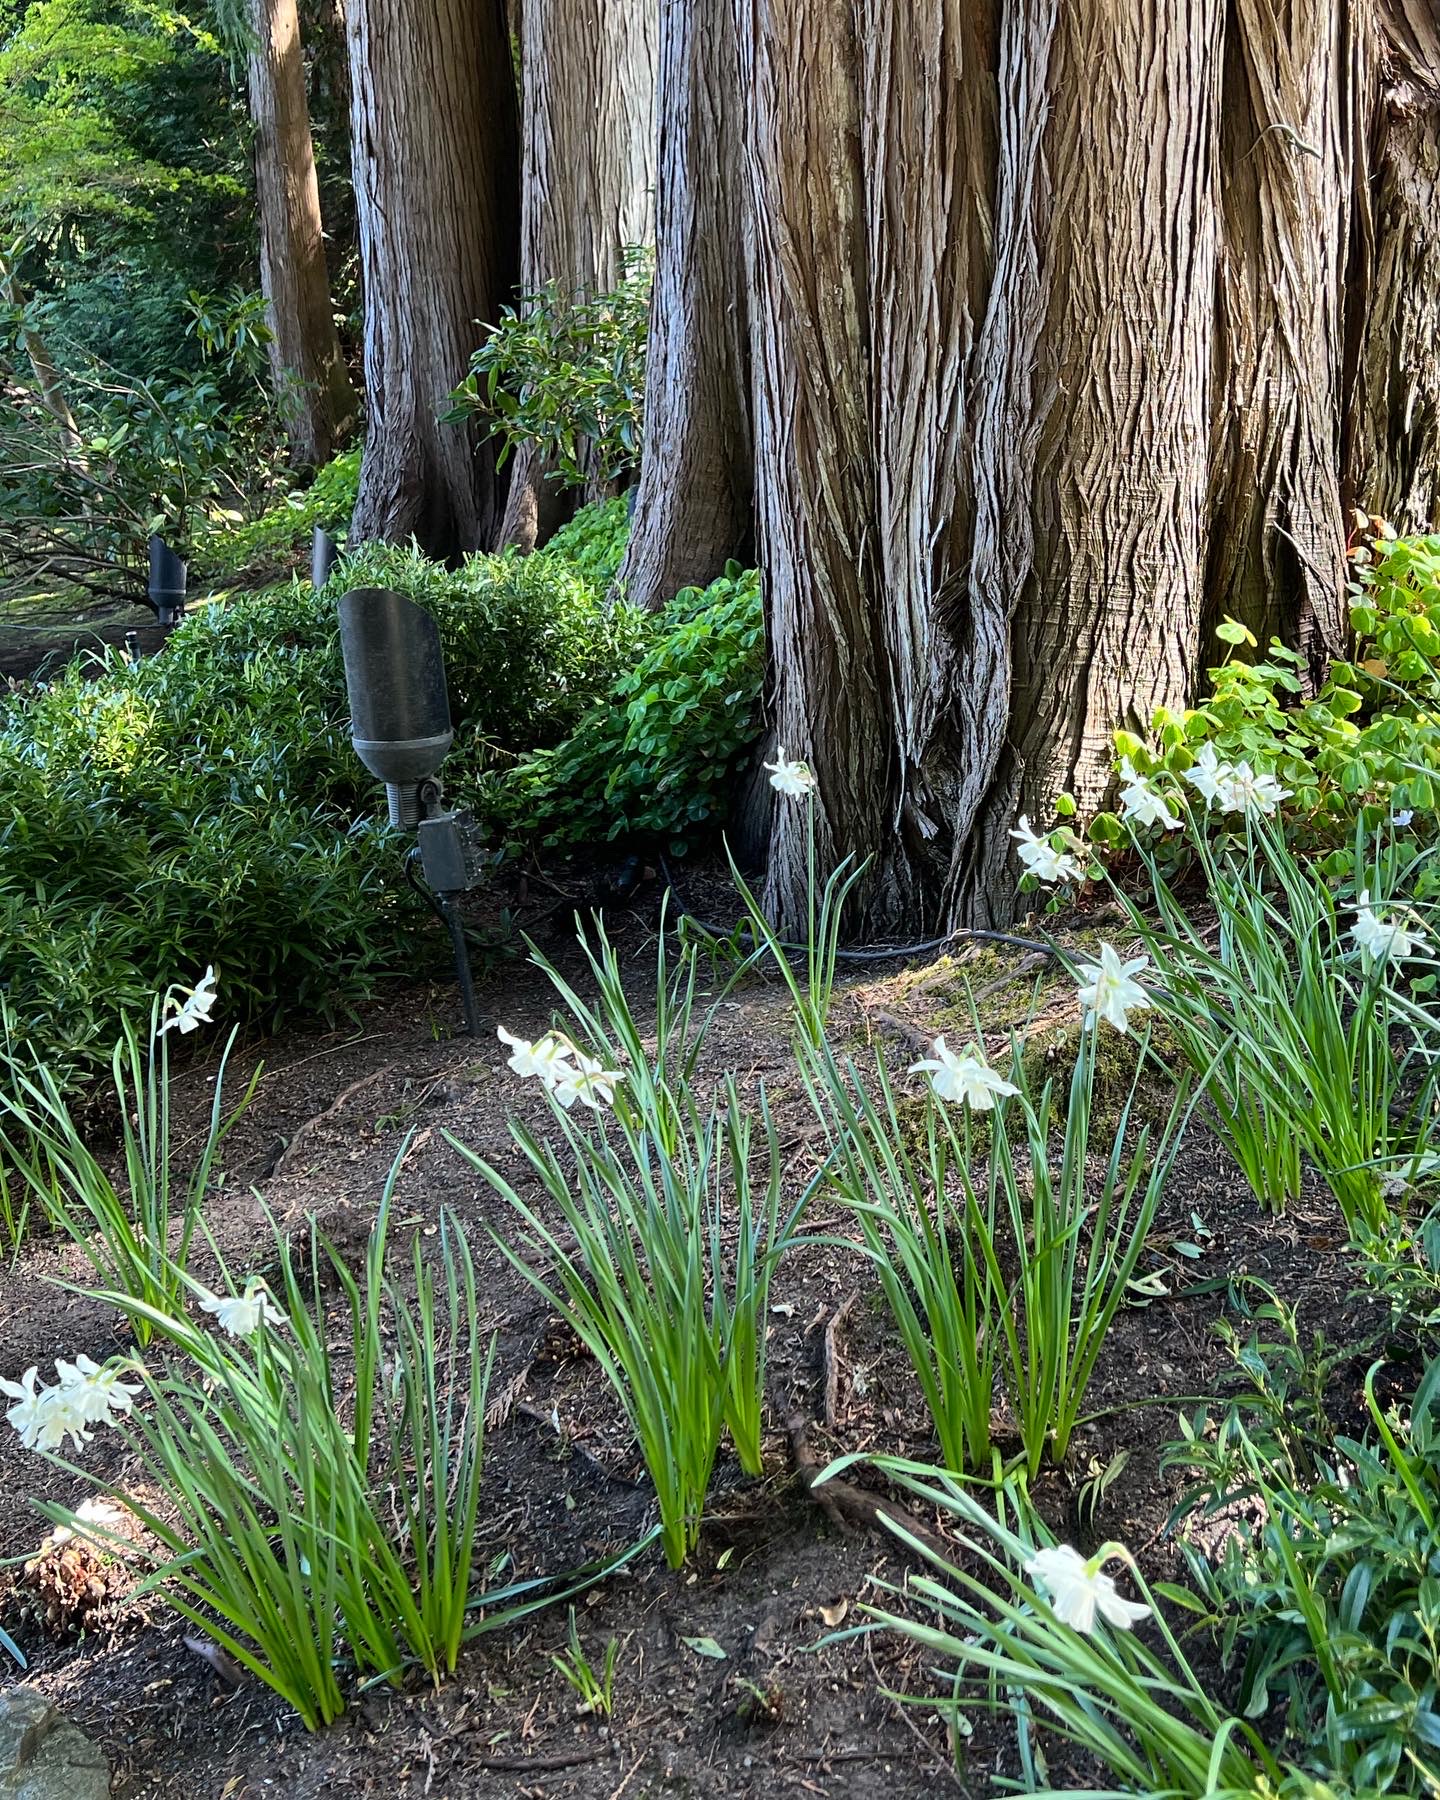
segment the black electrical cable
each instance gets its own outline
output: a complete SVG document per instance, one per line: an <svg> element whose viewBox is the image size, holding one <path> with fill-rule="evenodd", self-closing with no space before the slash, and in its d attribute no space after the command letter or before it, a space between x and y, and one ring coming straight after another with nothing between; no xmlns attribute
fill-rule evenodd
<svg viewBox="0 0 1440 1800"><path fill-rule="evenodd" d="M435 894L419 880L415 872L420 856L419 846L415 845L408 850L405 856L403 865L406 879L411 888L430 908L449 932L450 928L450 920Z"/></svg>
<svg viewBox="0 0 1440 1800"><path fill-rule="evenodd" d="M938 937L895 946L852 949L839 948L836 952L837 959L852 962L879 962L925 954L959 941L984 941L1001 943L1050 957L1058 954L1053 946L1008 933L977 928L956 930ZM668 859L662 851L659 860L670 892L674 895L680 915L713 937L728 939L734 932L702 919L687 906ZM805 954L807 946L782 942L780 947L790 953Z"/></svg>

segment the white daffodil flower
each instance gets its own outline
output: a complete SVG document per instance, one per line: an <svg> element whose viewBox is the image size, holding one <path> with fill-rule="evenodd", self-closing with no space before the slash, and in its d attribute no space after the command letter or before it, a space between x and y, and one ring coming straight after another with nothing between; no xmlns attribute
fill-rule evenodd
<svg viewBox="0 0 1440 1800"><path fill-rule="evenodd" d="M87 1356L80 1354L73 1365L58 1359L55 1366L60 1386L70 1397L70 1404L78 1410L87 1424L109 1423L112 1412L128 1413L132 1408L134 1397L142 1391L140 1384L127 1384L121 1379L131 1368L125 1364L100 1366Z"/></svg>
<svg viewBox="0 0 1440 1800"><path fill-rule="evenodd" d="M1213 744L1205 743L1195 757L1193 766L1182 774L1182 779L1196 789L1209 807L1219 800L1223 786L1229 779L1232 771L1230 765L1221 763Z"/></svg>
<svg viewBox="0 0 1440 1800"><path fill-rule="evenodd" d="M273 1327L284 1323L284 1315L272 1304L260 1277L250 1277L241 1296L218 1296L211 1294L201 1301L201 1311L214 1315L224 1331L231 1336L246 1337L253 1335L263 1324Z"/></svg>
<svg viewBox="0 0 1440 1800"><path fill-rule="evenodd" d="M45 1387L37 1388L38 1366L31 1366L23 1374L18 1382L0 1378L0 1391L18 1402L6 1412L6 1419L19 1435L25 1448L34 1448L42 1426L52 1390Z"/></svg>
<svg viewBox="0 0 1440 1800"><path fill-rule="evenodd" d="M575 1053L575 1047L560 1033L548 1032L534 1043L515 1036L501 1026L497 1032L499 1039L513 1050L507 1064L519 1077L539 1079L547 1088L554 1089Z"/></svg>
<svg viewBox="0 0 1440 1800"><path fill-rule="evenodd" d="M62 1385L45 1389L32 1448L43 1451L59 1448L68 1435L75 1450L89 1444L93 1436L81 1391L76 1388Z"/></svg>
<svg viewBox="0 0 1440 1800"><path fill-rule="evenodd" d="M171 997L166 1000L167 1009L174 1008L174 1013L160 1026L161 1034L175 1027L183 1035L189 1034L205 1023L209 1023L216 998L216 979L213 966L207 966L205 974L193 989L184 990L186 997L182 1004Z"/></svg>
<svg viewBox="0 0 1440 1800"><path fill-rule="evenodd" d="M122 1509L103 1499L93 1497L86 1499L75 1511L74 1524L58 1524L50 1535L51 1542L58 1547L77 1537L102 1549L110 1542L108 1534L119 1532L123 1527L125 1514ZM94 1532L87 1530L90 1525L98 1529Z"/></svg>
<svg viewBox="0 0 1440 1800"><path fill-rule="evenodd" d="M1034 833L1026 816L1021 814L1017 826L1008 833L1018 844L1018 856L1026 872L1045 883L1074 881L1081 882L1085 879L1084 871L1074 856L1067 852L1057 852L1046 838Z"/></svg>
<svg viewBox="0 0 1440 1800"><path fill-rule="evenodd" d="M1148 956L1141 955L1123 962L1112 946L1101 944L1098 962L1079 965L1081 980L1078 997L1085 1010L1084 1029L1094 1029L1099 1019L1104 1018L1121 1034L1129 1033L1129 1012L1150 1008L1151 1002L1144 989L1132 976L1149 964Z"/></svg>
<svg viewBox="0 0 1440 1800"><path fill-rule="evenodd" d="M762 765L770 774L770 786L789 799L801 800L810 796L818 785L816 777L808 764L799 760L787 760L783 746L778 746L776 762Z"/></svg>
<svg viewBox="0 0 1440 1800"><path fill-rule="evenodd" d="M1368 889L1360 892L1355 921L1348 933L1366 966L1382 961L1394 963L1411 958L1428 946L1424 935L1412 926L1408 928L1395 921L1383 921L1372 907Z"/></svg>
<svg viewBox="0 0 1440 1800"><path fill-rule="evenodd" d="M1143 827L1159 825L1166 830L1180 829L1183 821L1170 810L1165 798L1152 784L1149 779L1135 770L1128 755L1121 760L1120 774L1123 785L1121 795L1121 815Z"/></svg>
<svg viewBox="0 0 1440 1800"><path fill-rule="evenodd" d="M597 1111L613 1104L615 1085L624 1079L623 1071L606 1070L602 1063L576 1050L574 1067L561 1067L552 1091L558 1103L568 1111L577 1101Z"/></svg>
<svg viewBox="0 0 1440 1800"><path fill-rule="evenodd" d="M1228 769L1218 783L1217 799L1222 813L1247 812L1255 811L1267 816L1274 814L1281 800L1289 796L1291 791L1283 788L1272 774L1255 772L1246 760Z"/></svg>
<svg viewBox="0 0 1440 1800"><path fill-rule="evenodd" d="M910 1066L909 1073L924 1073L929 1075L934 1093L943 1100L964 1104L975 1111L992 1110L996 1096L1014 1096L1019 1090L989 1066L974 1045L962 1055L957 1055L947 1047L944 1036L940 1035L932 1043L931 1056Z"/></svg>
<svg viewBox="0 0 1440 1800"><path fill-rule="evenodd" d="M1108 1546L1097 1556L1087 1560L1068 1544L1042 1549L1025 1566L1025 1572L1043 1586L1057 1620L1085 1636L1094 1633L1097 1613L1118 1629L1128 1630L1151 1613L1148 1605L1122 1599L1112 1578L1102 1572L1104 1560L1124 1553Z"/></svg>

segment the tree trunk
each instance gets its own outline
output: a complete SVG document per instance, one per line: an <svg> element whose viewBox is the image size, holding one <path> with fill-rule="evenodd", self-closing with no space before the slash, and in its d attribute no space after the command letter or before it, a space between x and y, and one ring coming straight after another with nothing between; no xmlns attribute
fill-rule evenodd
<svg viewBox="0 0 1440 1800"><path fill-rule="evenodd" d="M260 273L272 338L269 350L274 389L287 424L292 458L297 465L315 467L329 460L357 418L357 401L344 364L332 311L296 0L256 0L255 31L248 62L260 244Z"/></svg>
<svg viewBox="0 0 1440 1800"><path fill-rule="evenodd" d="M994 159L993 40L984 14L960 0L808 0L799 54L768 0L740 0L742 86L755 112L745 140L756 241L752 291L757 509L766 580L777 740L817 769L816 844L823 863L848 854L871 862L863 917L872 930L893 929L924 907L949 850L944 825L956 802L959 730L954 623L973 524L964 422L976 328L988 283L990 219L976 200L987 188ZM782 803L772 839L768 902L789 927L801 918L807 850L804 814Z"/></svg>
<svg viewBox="0 0 1440 1800"><path fill-rule="evenodd" d="M740 175L743 116L732 0L660 0L656 262L646 369L644 450L628 550L619 578L634 604L658 607L684 586L709 584L730 557L749 558L753 541L745 269L749 253Z"/></svg>
<svg viewBox="0 0 1440 1800"><path fill-rule="evenodd" d="M1385 518L1398 532L1422 532L1440 520L1440 461L1434 449L1440 437L1440 7L1427 0L1387 0L1378 52L1382 72L1372 131L1373 157L1369 278L1361 291L1368 304L1360 350L1360 397L1347 499Z"/></svg>
<svg viewBox="0 0 1440 1800"><path fill-rule="evenodd" d="M591 296L614 289L624 272L624 250L654 241L656 0L527 0L524 11L521 287L529 295L554 282L562 296ZM521 444L514 457L502 540L530 551L564 521L581 498L599 498L598 485L579 493L559 488L538 448Z"/></svg>
<svg viewBox="0 0 1440 1800"><path fill-rule="evenodd" d="M1284 636L1318 675L1344 632L1344 506L1349 490L1412 527L1433 513L1440 484L1440 147L1436 0L1185 0L732 0L739 59L740 200L722 133L697 122L718 93L710 0L663 14L659 262L647 392L647 454L627 571L637 598L660 591L651 559L704 542L713 560L739 535L746 429L729 380L735 270L744 275L752 373L754 497L768 610L774 740L815 767L819 856L870 861L854 926L876 934L1006 920L1015 902L1010 830L1021 810L1044 828L1062 790L1091 810L1107 796L1115 728L1149 729L1157 707L1180 711L1196 697L1222 613ZM805 813L782 802L775 809L767 894L773 917L791 929L804 913ZM744 206L748 256L730 254L724 221Z"/></svg>
<svg viewBox="0 0 1440 1800"><path fill-rule="evenodd" d="M477 425L439 425L449 395L465 375L480 321L493 321L513 292L518 269L518 140L515 91L503 0L351 0L348 23L352 88L353 165L364 281L367 435L353 529L356 538L415 539L432 555L449 555L490 545L498 532L504 498L491 445Z"/></svg>
<svg viewBox="0 0 1440 1800"><path fill-rule="evenodd" d="M1004 747L991 734L990 788L960 841L951 887L964 916L988 916L1017 807L1046 819L1063 790L1093 811L1110 782L1111 734L1118 725L1145 730L1156 707L1184 709L1199 653L1208 521L1211 338L1204 322L1215 289L1218 231L1215 184L1223 20L1214 9L1136 8L1079 0L1048 10L1054 29L1030 41L1035 56L1018 92L1049 94L1042 153L1048 178L1030 216L1039 273L1023 300L1024 361L1007 358L976 394L980 411L1022 416L1023 465L1011 475L1022 519L1023 560L1015 558L993 527L977 545L974 574L995 619L1008 618L1010 651ZM1007 332L1016 328L1009 278L996 282L992 303ZM984 456L1016 461L1014 446L991 440Z"/></svg>
<svg viewBox="0 0 1440 1800"><path fill-rule="evenodd" d="M1218 301L1214 490L1208 582L1211 617L1237 616L1262 638L1278 634L1306 652L1314 675L1343 640L1344 529L1340 487L1340 448L1345 412L1346 282L1356 196L1366 183L1363 99L1373 72L1365 66L1367 0L1341 6L1324 0L1232 0L1227 32L1220 175L1223 243Z"/></svg>

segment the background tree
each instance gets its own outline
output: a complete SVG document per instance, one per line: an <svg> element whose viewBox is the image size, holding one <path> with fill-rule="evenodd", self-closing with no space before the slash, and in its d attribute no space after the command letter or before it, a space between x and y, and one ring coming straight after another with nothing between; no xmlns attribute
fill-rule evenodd
<svg viewBox="0 0 1440 1800"><path fill-rule="evenodd" d="M11 33L0 40L0 241L21 247L11 270L32 301L32 317L43 311L45 341L63 376L67 360L81 349L128 373L197 368L201 349L189 329L191 291L211 295L254 285L254 212L243 103L233 90L222 45L199 21L127 0L31 0Z"/></svg>
<svg viewBox="0 0 1440 1800"><path fill-rule="evenodd" d="M79 451L80 439L75 420L64 390L63 381L43 336L29 315L27 298L16 274L12 257L0 245L0 296L11 308L19 341L28 361L37 392L56 425L62 449L68 454Z"/></svg>
<svg viewBox="0 0 1440 1800"><path fill-rule="evenodd" d="M553 284L563 298L586 298L613 290L624 272L624 250L651 242L654 235L655 127L654 119L657 0L527 0L523 9L522 74L521 288L527 295ZM588 492L559 488L538 449L521 447L513 458L503 540L533 550L572 512L578 500L599 497L598 482Z"/></svg>
<svg viewBox="0 0 1440 1800"><path fill-rule="evenodd" d="M352 162L362 263L367 431L353 536L401 541L413 536L434 555L490 545L499 529L504 503L493 450L476 425L438 425L450 393L463 378L480 321L492 320L513 292L518 272L518 138L515 91L504 0L352 0L347 20L352 90Z"/></svg>
<svg viewBox="0 0 1440 1800"><path fill-rule="evenodd" d="M287 421L293 460L304 467L327 462L357 420L358 404L346 369L334 320L306 86L306 72L296 0L255 0L255 17L247 35L248 88L254 133L253 146L259 233L259 267L271 335L270 358L275 391Z"/></svg>

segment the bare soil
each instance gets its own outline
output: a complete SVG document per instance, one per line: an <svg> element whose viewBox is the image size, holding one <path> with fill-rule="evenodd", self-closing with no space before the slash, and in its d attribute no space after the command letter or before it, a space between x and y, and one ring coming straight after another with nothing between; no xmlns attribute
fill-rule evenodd
<svg viewBox="0 0 1440 1800"><path fill-rule="evenodd" d="M811 1247L781 1266L769 1323L770 1430L764 1480L748 1481L724 1451L698 1556L674 1574L654 1546L577 1608L581 1638L597 1665L610 1638L619 1642L614 1714L608 1722L583 1717L549 1659L566 1643L563 1607L474 1643L445 1686L364 1693L335 1727L312 1737L257 1683L229 1684L153 1597L78 1643L48 1639L5 1598L0 1617L32 1658L31 1678L103 1745L116 1772L115 1795L240 1800L242 1796L569 1796L590 1800L781 1794L875 1798L986 1790L1014 1765L1008 1721L981 1726L957 1769L940 1719L924 1706L902 1710L884 1691L938 1692L922 1655L885 1635L821 1643L914 1565L891 1537L858 1524L842 1531L796 1478L792 1417L820 1462L847 1450L931 1457L935 1444L919 1394L859 1253ZM615 1403L594 1365L499 1253L490 1233L514 1234L506 1209L446 1141L452 1135L514 1172L506 1111L543 1125L543 1104L506 1069L495 1026L537 1036L549 1021L553 996L541 973L517 959L496 969L481 992L486 1032L476 1041L457 1035L454 993L433 983L391 993L348 1029L298 1031L237 1049L229 1081L237 1094L258 1060L266 1065L256 1101L228 1144L228 1169L207 1216L232 1270L263 1267L271 1255L263 1208L288 1228L313 1213L337 1240L362 1242L387 1173L403 1145L393 1256L449 1207L466 1226L479 1264L485 1323L499 1335L493 1392L505 1416L489 1433L480 1565L505 1579L562 1571L629 1544L654 1520L650 1490ZM1351 1282L1332 1208L1318 1192L1279 1220L1261 1215L1213 1142L1197 1127L1177 1170L1143 1265L1168 1291L1121 1314L1091 1394L1096 1413L1065 1467L1041 1479L1040 1505L1071 1542L1126 1541L1153 1578L1176 1573L1166 1523L1179 1489L1159 1465L1178 1408L1217 1391L1225 1372L1213 1330L1233 1275L1258 1274L1342 1343L1356 1340L1345 1297ZM992 986L996 1022L1025 1015L1031 978L993 987L1024 956L987 947L923 969L869 968L836 998L834 1029L847 1044L877 1043L902 1070L919 1035L951 1022L966 962ZM0 1282L2 1372L120 1348L113 1313L53 1281L88 1282L72 1246L34 1236ZM814 1126L788 1057L785 1015L776 988L755 980L729 997L707 1049L702 1080L731 1067L748 1088L765 1081L797 1190L815 1164ZM0 1557L23 1558L44 1535L30 1498L82 1499L83 1484L22 1450L9 1429L0 1432ZM176 1078L181 1134L193 1140L213 1094L218 1034ZM639 993L654 959L654 907L611 919ZM125 1454L114 1434L97 1434L84 1466L124 1487ZM1084 1484L1123 1448L1130 1460L1092 1513L1079 1505ZM544 948L577 975L572 946L553 916ZM1050 1770L1057 1785L1089 1785L1093 1772L1069 1767L1060 1749ZM812 1219L816 1232L855 1237L843 1216ZM1073 1015L1073 996L1056 989L1055 1019ZM691 1647L708 1638L724 1658Z"/></svg>

